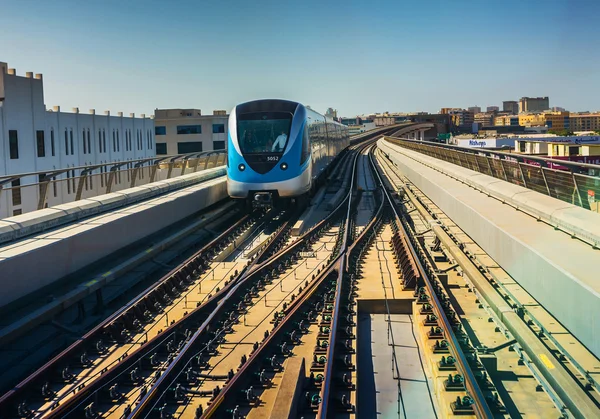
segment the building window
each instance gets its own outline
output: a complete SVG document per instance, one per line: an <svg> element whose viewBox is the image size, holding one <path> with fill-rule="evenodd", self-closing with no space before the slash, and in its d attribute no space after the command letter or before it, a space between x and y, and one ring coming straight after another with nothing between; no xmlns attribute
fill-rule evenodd
<svg viewBox="0 0 600 419"><path fill-rule="evenodd" d="M156 126L155 129L155 135L166 135L166 127L164 126Z"/></svg>
<svg viewBox="0 0 600 419"><path fill-rule="evenodd" d="M9 143L10 155L10 159L18 159L19 157L18 136L17 130L9 130Z"/></svg>
<svg viewBox="0 0 600 419"><path fill-rule="evenodd" d="M69 154L68 139L68 131L69 130L65 129L65 136L64 134L65 142L65 155L67 155Z"/></svg>
<svg viewBox="0 0 600 419"><path fill-rule="evenodd" d="M116 142L117 148L117 152L120 152L120 145L119 132L117 129L116 135L117 133Z"/></svg>
<svg viewBox="0 0 600 419"><path fill-rule="evenodd" d="M177 134L179 135L200 134L202 133L201 126L202 125L185 125L181 126L177 126Z"/></svg>
<svg viewBox="0 0 600 419"><path fill-rule="evenodd" d="M165 143L156 143L156 154L159 155L166 155L167 153L167 144Z"/></svg>
<svg viewBox="0 0 600 419"><path fill-rule="evenodd" d="M85 128L82 132L83 151L83 154L87 154L86 139L86 135Z"/></svg>
<svg viewBox="0 0 600 419"><path fill-rule="evenodd" d="M114 129L113 132L113 152L116 152L116 135Z"/></svg>
<svg viewBox="0 0 600 419"><path fill-rule="evenodd" d="M51 149L51 155L54 156L55 156L55 142L54 129L51 129L50 131Z"/></svg>
<svg viewBox="0 0 600 419"><path fill-rule="evenodd" d="M103 148L105 154L106 152L106 138L105 131L103 128L102 132L102 136Z"/></svg>
<svg viewBox="0 0 600 419"><path fill-rule="evenodd" d="M74 146L73 133L72 128L69 133L70 135L70 141L71 155L75 154L74 153Z"/></svg>
<svg viewBox="0 0 600 419"><path fill-rule="evenodd" d="M98 137L99 153L101 153L103 152L102 141L102 134L100 129L98 132L99 136Z"/></svg>
<svg viewBox="0 0 600 419"><path fill-rule="evenodd" d="M12 205L14 206L18 206L22 204L21 191L21 184L20 179L18 179L11 182L12 190Z"/></svg>
<svg viewBox="0 0 600 419"><path fill-rule="evenodd" d="M17 216L22 214L22 209L17 209L13 210L13 216Z"/></svg>
<svg viewBox="0 0 600 419"><path fill-rule="evenodd" d="M224 150L225 148L225 141L213 141L213 150Z"/></svg>
<svg viewBox="0 0 600 419"><path fill-rule="evenodd" d="M178 150L178 154L181 154L197 152L202 152L202 142L178 142L177 144Z"/></svg>
<svg viewBox="0 0 600 419"><path fill-rule="evenodd" d="M43 130L38 130L37 129L36 134L37 152L38 158L41 157L45 157L45 134Z"/></svg>
<svg viewBox="0 0 600 419"><path fill-rule="evenodd" d="M224 133L225 131L225 125L223 124L214 124L212 125L213 131L213 133Z"/></svg>
<svg viewBox="0 0 600 419"><path fill-rule="evenodd" d="M91 145L91 138L90 131L91 130L87 129L87 143L88 153L92 154Z"/></svg>

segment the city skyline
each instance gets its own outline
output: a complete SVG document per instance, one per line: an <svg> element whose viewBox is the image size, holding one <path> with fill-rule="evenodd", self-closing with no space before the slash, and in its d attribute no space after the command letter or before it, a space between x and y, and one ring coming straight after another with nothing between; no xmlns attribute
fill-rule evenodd
<svg viewBox="0 0 600 419"><path fill-rule="evenodd" d="M322 113L329 107L337 108L341 117L378 112L438 112L441 107L502 106L502 102L528 96L550 96L550 106L560 106L574 112L600 110L597 70L600 58L586 47L600 41L591 22L600 6L592 1L565 2L549 1L543 7L526 7L525 2L506 1L502 8L472 3L400 6L390 1L367 7L363 3L345 2L343 7L307 1L301 6L262 1L250 5L226 1L202 9L193 2L178 3L178 9L160 2L132 2L125 14L120 3L84 4L63 0L49 4L32 2L6 3L0 16L0 25L5 29L0 61L5 61L21 75L28 71L45 74L46 107L93 109L153 114L155 108L199 108L207 114L218 108L230 111L234 104L263 97L283 98L301 101ZM585 5L587 13L579 14L579 7ZM556 59L556 51L561 51L562 59Z"/></svg>

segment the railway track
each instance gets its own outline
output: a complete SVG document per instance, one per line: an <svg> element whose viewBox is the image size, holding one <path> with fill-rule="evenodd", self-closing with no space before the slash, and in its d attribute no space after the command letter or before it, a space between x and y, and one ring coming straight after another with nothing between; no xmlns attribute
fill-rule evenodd
<svg viewBox="0 0 600 419"><path fill-rule="evenodd" d="M585 418L599 416L600 406L597 400L597 393L571 354L548 338L542 325L531 316L516 297L519 285L515 283L512 288L512 293L502 285L502 275L507 275L483 251L473 244L467 246L464 242L466 235L422 193L409 184L403 190L406 195L406 201L428 224L429 230L438 243L442 244L455 262L455 266L460 266L468 287L476 297L476 302L480 309L484 308L496 326L496 332L502 332L506 337L507 343L498 347L510 345L515 358L531 372L531 377L553 403L562 417L570 417ZM381 152L381 161L392 184L397 186L406 184L385 154ZM532 405L532 400L525 400L519 410L524 411ZM487 258L494 267L488 267L481 262ZM534 309L536 301L528 300L528 307ZM489 352L486 348L480 349L484 353ZM538 313L544 309L539 305Z"/></svg>
<svg viewBox="0 0 600 419"><path fill-rule="evenodd" d="M206 356L223 337L221 333L251 314L243 305L253 306L250 300L265 301L271 297L285 307L308 285L297 286L283 298L275 297L277 284L282 291L285 278L278 281L261 280L266 274L273 279L308 251L324 254L311 268L306 260L304 272L310 282L322 275L325 264L331 262L330 252L337 247L346 226L333 221L341 212L341 203L333 213L335 217L324 220L293 243L290 239L290 228L297 213L263 214L254 217L246 216L187 260L62 352L0 399L0 416L8 418L19 417L118 417L132 415L136 418L160 392L163 384L181 362L197 348L202 348L194 359L206 366L211 366ZM235 318L229 312L233 307L241 312L245 310L248 315ZM254 243L245 252L238 249L246 241ZM274 231L266 235L257 233L261 228ZM297 278L299 266L291 271ZM215 374L208 374L207 380L213 380Z"/></svg>
<svg viewBox="0 0 600 419"><path fill-rule="evenodd" d="M477 377L481 375L480 364L465 347L468 341L456 323L456 314L440 283L436 280L434 272L421 262L423 250L418 248L417 240L411 240L402 217L398 212L397 203L386 188L381 188L377 209L368 225L354 238L353 217L357 203L352 188L343 202L345 214L340 239L331 259L320 274L283 313L273 330L253 352L223 389L213 395L210 406L193 413L199 417L253 417L253 412L264 409L254 417L262 417L269 413L262 406L275 401L268 393L274 382L279 386L284 379L286 360L302 356L306 359L310 373L309 381L303 385L303 394L298 405L289 407L303 417L348 417L356 415L355 396L355 363L356 291L359 283L360 261L369 245L373 243L383 225L389 222L394 232L392 241L405 288L414 287L418 306L432 328L431 342L435 350L454 360L456 371L447 381L446 388L458 395L447 408L448 412L486 417L498 416L488 402L496 407L494 399L487 401ZM373 175L379 185L384 184L371 155ZM172 380L170 389L177 388L177 380ZM353 187L356 168L356 160L353 170ZM150 417L148 412L138 417ZM306 348L314 348L311 354Z"/></svg>
<svg viewBox="0 0 600 419"><path fill-rule="evenodd" d="M222 262L225 258L257 230L270 228L277 231L277 221L270 220L268 215L254 217L247 215L184 262L58 355L0 399L0 411L4 417L48 416L63 406L86 388L140 349L145 348L146 342L163 339L182 323L205 311L216 299L220 292L247 268L243 262ZM252 263L277 248L278 241L274 239ZM275 236L283 232L279 229Z"/></svg>
<svg viewBox="0 0 600 419"><path fill-rule="evenodd" d="M263 417L273 413L275 398L271 387L276 383L281 383L282 379L283 366L287 358L300 352L306 354L306 358L314 361L310 364L311 371L318 371L323 377L319 392L315 389L309 390L307 396L310 401L309 409L321 415L326 415L331 384L325 377L332 376L333 362L328 362L336 345L342 287L340 277L345 270L346 247L353 238L352 216L358 202L353 199L359 153L368 146L364 144L355 150L349 173L351 177L350 187L344 199L339 205L323 222L338 226L335 246L323 267L312 280L305 282L306 286L290 304L285 306L275 321L273 330L266 334L262 342L254 348L250 357L240 365L240 369L226 386L212 398L210 406L197 416L206 417L223 417L228 414L234 417L250 417L254 414L258 417ZM269 405L259 413L254 413L252 407L260 410L262 397L269 401ZM311 354L313 347L317 353ZM147 413L138 417L147 417ZM172 384L177 385L175 379Z"/></svg>

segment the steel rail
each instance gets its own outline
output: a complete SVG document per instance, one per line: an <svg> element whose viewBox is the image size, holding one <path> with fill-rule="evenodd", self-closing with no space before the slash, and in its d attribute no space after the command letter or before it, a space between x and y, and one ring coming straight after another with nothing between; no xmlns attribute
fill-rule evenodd
<svg viewBox="0 0 600 419"><path fill-rule="evenodd" d="M431 298L433 302L432 307L438 318L442 320L444 329L446 335L450 340L460 369L464 374L466 387L474 401L475 413L478 418L489 418L493 417L493 413L488 405L475 377L466 357L461 349L460 344L446 315L441 307L442 305L435 291L435 289L426 271L423 266L416 250L411 240L406 240L414 260L428 290ZM393 198L391 197L387 188L383 187L384 195L392 210L398 226L408 238L408 234L402 222L402 216L398 213ZM383 183L379 169L377 168L376 175L383 186Z"/></svg>
<svg viewBox="0 0 600 419"><path fill-rule="evenodd" d="M336 265L338 265L343 255L338 255L333 260L302 292L299 298L290 304L285 311L285 315L279 324L259 346L257 350L253 353L245 364L240 369L234 377L213 401L201 417L203 419L212 417L217 414L222 404L230 394L234 393L236 388L241 384L249 370L254 367L253 362L260 358L263 353L266 352L272 342L277 341L280 337L280 332L286 329L289 322L291 322L294 314L299 313L304 304L313 297L325 279L329 277L336 269Z"/></svg>
<svg viewBox="0 0 600 419"><path fill-rule="evenodd" d="M234 231L248 221L250 215L245 215L241 219L180 264L164 275L160 279L140 293L126 304L46 363L6 393L0 399L0 413L9 415L12 408L16 408L15 402L20 402L14 398L22 397L25 393L32 391L31 386L36 384L41 385L38 381L44 379L44 374L51 374L53 368L62 363L67 359L75 357L79 352L110 325L116 321L130 309L139 303L147 296L171 279L184 268L221 241L226 239ZM59 403L63 398L54 401Z"/></svg>
<svg viewBox="0 0 600 419"><path fill-rule="evenodd" d="M318 227L329 221L346 205L346 220L343 241L338 254L333 260L329 262L320 275L316 280L311 282L307 288L303 291L304 299L309 299L323 281L335 268L338 263L338 272L343 272L344 262L346 258L345 251L349 229L349 218L351 210L351 197L353 193L353 183L355 176L356 165L360 152L358 151L354 157L352 176L353 180L347 194L337 207L326 217L302 236L303 238L316 231ZM237 383L243 379L243 375L251 365L253 360L258 359L258 354L265 350L267 343L274 339L278 338L277 333L283 329L289 318L287 311L284 320L269 336L259 347L255 354L253 354L231 381L219 394L203 414L201 418L208 418L213 417L221 406L227 395L231 394ZM336 297L335 301L339 301L339 286L341 283L339 276L338 277L336 288ZM292 303L287 309L295 311L298 306L300 299L296 299L296 306ZM357 149L363 149L373 142L369 141L367 145L361 144L357 146ZM327 367L333 364L333 358L328 357ZM334 326L330 330L335 331ZM294 243L295 246L300 240ZM173 384L175 380L170 383Z"/></svg>
<svg viewBox="0 0 600 419"><path fill-rule="evenodd" d="M56 415L60 414L60 417L65 417L81 406L88 398L109 383L113 382L120 374L121 370L129 368L133 364L146 356L155 349L160 347L166 340L170 336L186 324L191 322L202 313L206 312L208 316L218 308L222 302L223 296L230 291L243 275L247 274L249 267L258 260L258 257L239 273L237 280L228 281L230 282L220 290L177 322L169 326L161 333L154 337L135 352L130 355L119 362L117 366L106 372L96 381L84 390L80 391L75 398L60 406L56 411ZM270 250L270 246L277 242L277 240L285 230L285 223L275 234L273 239L261 254Z"/></svg>
<svg viewBox="0 0 600 419"><path fill-rule="evenodd" d="M497 319L497 323L507 330L516 340L532 363L539 371L538 381L545 387L549 387L547 391L551 398L554 392L561 405L559 409L567 408L570 415L579 418L595 417L599 415L598 405L577 380L574 381L572 373L557 359L547 342L543 342L521 316L507 302L468 256L460 248L457 242L449 235L444 226L434 225L432 230L450 254L464 271L465 275L489 307L493 317ZM406 188L406 194L423 218L434 218L431 212L411 188ZM497 285L511 298L516 301L510 292L502 286L501 282L496 281ZM555 363L564 367L556 368ZM496 277L488 270L489 275ZM390 165L391 170L395 169Z"/></svg>
<svg viewBox="0 0 600 419"><path fill-rule="evenodd" d="M370 146L370 142L358 148L355 154L351 176L351 180L346 211L346 215L344 233L342 244L340 251L341 258L333 306L332 321L330 330L329 343L326 354L326 364L324 377L320 393L321 400L318 411L317 416L321 418L326 418L330 403L329 401L333 378L333 368L338 324L339 320L339 310L344 277L347 266L347 250L351 224L350 225L353 201L352 198L358 166L358 160L363 150Z"/></svg>
<svg viewBox="0 0 600 419"><path fill-rule="evenodd" d="M343 205L343 201L330 215L329 217L323 220L306 233L298 240L261 264L259 269L258 265L253 269L249 270L247 276L236 283L234 288L220 301L217 307L209 316L171 364L167 370L162 375L153 388L136 407L132 412L129 418L147 417L149 413L145 411L151 409L155 406L157 401L150 407L151 400L160 398L155 394L159 391L159 387L165 386L165 380L173 372L176 365L182 363L186 364L195 354L191 356L188 354L184 357L189 359L182 361L184 353L188 352L198 337L206 328L212 319L219 314L225 307L225 305L237 290L249 279L258 273L267 266L271 265L290 253L294 251L299 247L305 244L306 239L313 234L327 222L330 221L330 217L335 216L338 209ZM168 388L177 378L181 371L176 374L167 387Z"/></svg>

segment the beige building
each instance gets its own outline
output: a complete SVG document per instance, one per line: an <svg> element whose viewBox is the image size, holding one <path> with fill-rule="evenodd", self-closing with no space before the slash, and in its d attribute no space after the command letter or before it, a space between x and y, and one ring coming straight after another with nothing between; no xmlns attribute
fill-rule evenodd
<svg viewBox="0 0 600 419"><path fill-rule="evenodd" d="M570 130L575 132L576 131L600 131L600 112L595 113L580 114L572 113L570 115Z"/></svg>
<svg viewBox="0 0 600 419"><path fill-rule="evenodd" d="M156 155L169 155L220 150L225 149L227 141L228 117L226 111L218 110L214 111L212 115L202 115L200 109L156 109L154 122L156 142Z"/></svg>
<svg viewBox="0 0 600 419"><path fill-rule="evenodd" d="M555 111L557 112L544 113L546 126L550 129L562 129L571 130L570 123L570 116L569 112L563 111Z"/></svg>
<svg viewBox="0 0 600 419"><path fill-rule="evenodd" d="M549 143L548 154L549 157L558 157L581 156L600 156L600 144L576 144L560 142L555 143Z"/></svg>
<svg viewBox="0 0 600 419"><path fill-rule="evenodd" d="M519 102L519 113L534 112L540 112L545 111L550 109L549 104L549 97L522 97Z"/></svg>
<svg viewBox="0 0 600 419"><path fill-rule="evenodd" d="M495 113L493 112L479 112L481 113L476 113L474 116L474 122L479 124L483 126L492 126L494 125L494 121Z"/></svg>
<svg viewBox="0 0 600 419"><path fill-rule="evenodd" d="M545 126L546 122L545 114L519 114L518 119L519 117L519 125L527 127L536 126Z"/></svg>

